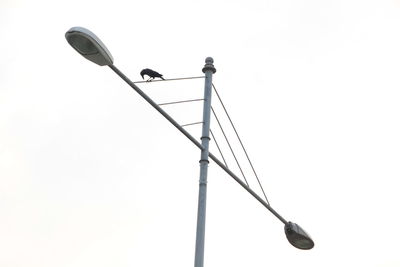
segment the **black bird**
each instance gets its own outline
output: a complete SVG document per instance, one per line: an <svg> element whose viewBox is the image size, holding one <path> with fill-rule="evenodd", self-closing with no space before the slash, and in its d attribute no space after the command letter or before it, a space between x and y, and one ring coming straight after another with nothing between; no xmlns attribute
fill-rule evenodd
<svg viewBox="0 0 400 267"><path fill-rule="evenodd" d="M150 78L146 81L150 81L154 79L155 78L161 78L162 80L166 80L162 77L163 75L153 70L146 68L147 69L143 69L140 73L140 74L144 80L144 75L150 76L148 77Z"/></svg>

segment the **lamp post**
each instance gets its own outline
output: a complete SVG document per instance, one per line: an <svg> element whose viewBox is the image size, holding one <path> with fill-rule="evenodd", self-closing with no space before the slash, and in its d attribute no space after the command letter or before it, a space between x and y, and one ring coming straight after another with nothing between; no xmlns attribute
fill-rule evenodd
<svg viewBox="0 0 400 267"><path fill-rule="evenodd" d="M209 135L210 127L210 122L212 82L212 76L216 71L213 64L213 60L210 56L206 60L206 64L203 69L205 76L204 102L203 107L203 120L202 135L201 139L203 148L201 151L200 168L199 191L198 207L197 224L196 239L195 256L195 267L203 267L204 259L205 224L206 214L207 179L208 162L209 154L209 143L210 139Z"/></svg>
<svg viewBox="0 0 400 267"><path fill-rule="evenodd" d="M204 246L205 228L206 206L207 180L208 158L210 158L275 216L284 224L284 228L285 234L290 244L299 249L307 250L314 248L314 243L310 236L298 225L287 221L256 193L248 186L209 151L209 141L211 98L211 94L212 76L216 71L213 64L213 59L208 56L203 71L205 74L205 84L203 114L203 124L201 142L200 143L182 127L158 105L148 96L113 64L113 58L110 52L98 37L93 33L87 29L80 27L74 27L66 32L65 36L69 44L80 54L87 59L101 66L108 66L132 88L160 113L194 144L201 150L200 169L198 210L196 240L195 259L195 267L203 267L204 257Z"/></svg>

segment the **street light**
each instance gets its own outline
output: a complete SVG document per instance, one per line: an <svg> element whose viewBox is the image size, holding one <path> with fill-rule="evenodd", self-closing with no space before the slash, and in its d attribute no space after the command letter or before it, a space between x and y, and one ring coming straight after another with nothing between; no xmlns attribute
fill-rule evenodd
<svg viewBox="0 0 400 267"><path fill-rule="evenodd" d="M216 71L214 67L212 58L207 58L203 71L205 74L205 90L204 97L203 118L202 143L200 143L182 127L123 73L113 65L113 59L110 53L106 47L96 35L90 31L82 27L74 27L66 32L65 36L69 44L80 54L89 60L101 66L107 65L140 95L169 121L194 144L201 150L200 169L199 198L195 259L195 267L203 267L204 251L205 218L208 157L210 158L228 174L284 224L284 230L287 238L290 244L299 249L308 250L314 248L314 243L310 236L298 225L287 221L278 213L274 209L228 168L216 157L208 150L210 118L211 96L212 74Z"/></svg>

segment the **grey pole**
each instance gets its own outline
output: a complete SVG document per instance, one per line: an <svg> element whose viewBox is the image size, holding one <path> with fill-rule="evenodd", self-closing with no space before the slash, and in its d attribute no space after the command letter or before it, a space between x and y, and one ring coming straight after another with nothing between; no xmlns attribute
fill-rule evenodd
<svg viewBox="0 0 400 267"><path fill-rule="evenodd" d="M211 101L212 83L212 75L217 71L214 67L212 58L210 57L205 59L206 64L202 70L205 75L204 101L203 110L203 123L201 140L203 148L201 151L200 168L199 191L198 205L197 224L196 238L195 257L194 267L203 267L204 261L204 252L205 230L206 208L207 184L207 175L209 160L208 162L209 152L209 143L210 139L209 135L210 125Z"/></svg>

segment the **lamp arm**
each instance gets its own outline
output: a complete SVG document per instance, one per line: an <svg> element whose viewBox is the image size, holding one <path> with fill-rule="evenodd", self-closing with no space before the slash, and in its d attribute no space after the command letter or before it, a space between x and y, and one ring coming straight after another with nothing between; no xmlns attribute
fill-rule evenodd
<svg viewBox="0 0 400 267"><path fill-rule="evenodd" d="M167 113L146 94L126 76L116 67L113 64L108 66L141 96L170 122L183 134L194 144L200 149L202 150L205 148L199 142L182 127ZM265 201L255 192L249 187L237 176L228 168L215 156L211 153L209 153L209 157L220 167L238 183L249 193L261 203L265 207L276 217L287 226L288 222L278 213Z"/></svg>

